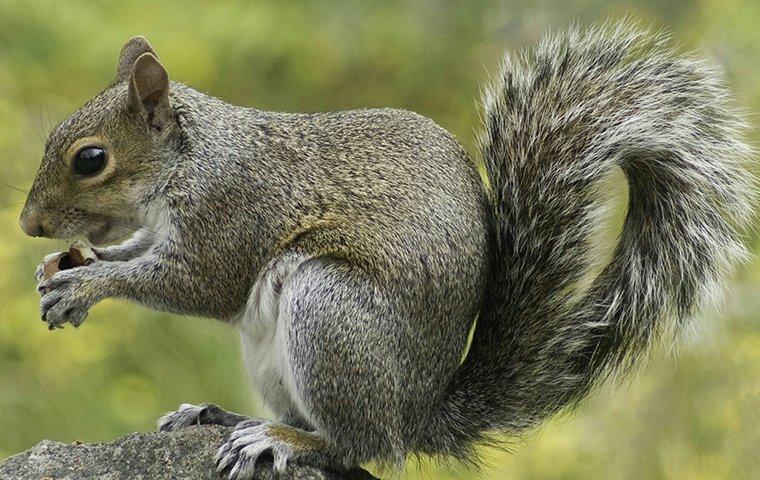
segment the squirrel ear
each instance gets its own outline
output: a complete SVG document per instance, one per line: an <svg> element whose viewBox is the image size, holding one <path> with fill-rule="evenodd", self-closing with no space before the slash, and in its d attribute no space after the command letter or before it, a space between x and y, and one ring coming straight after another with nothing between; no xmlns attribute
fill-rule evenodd
<svg viewBox="0 0 760 480"><path fill-rule="evenodd" d="M125 43L121 50L117 68L117 81L120 82L129 78L135 61L142 55L149 52L157 58L158 57L146 38L142 36L135 36Z"/></svg>
<svg viewBox="0 0 760 480"><path fill-rule="evenodd" d="M171 118L171 110L168 97L169 87L169 79L167 71L152 53L144 53L137 58L132 68L129 90L130 102L147 115L146 120L150 127L160 131Z"/></svg>

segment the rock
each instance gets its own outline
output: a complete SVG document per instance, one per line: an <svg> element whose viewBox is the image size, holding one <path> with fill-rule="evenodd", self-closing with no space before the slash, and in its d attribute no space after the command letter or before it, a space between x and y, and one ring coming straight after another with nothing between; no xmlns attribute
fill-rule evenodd
<svg viewBox="0 0 760 480"><path fill-rule="evenodd" d="M205 480L219 479L213 469L215 452L231 432L230 428L211 426L198 426L172 432L135 433L105 444L68 444L44 440L32 448L9 458L0 464L0 479L5 480L171 480L180 479ZM378 480L364 470L341 472L322 470L304 466L289 466L285 475L281 476L279 480ZM259 480L272 479L270 464L263 463L255 478Z"/></svg>

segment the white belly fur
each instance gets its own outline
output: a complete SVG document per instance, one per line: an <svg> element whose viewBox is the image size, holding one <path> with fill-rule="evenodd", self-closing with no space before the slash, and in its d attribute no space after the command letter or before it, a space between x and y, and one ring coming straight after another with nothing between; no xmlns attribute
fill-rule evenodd
<svg viewBox="0 0 760 480"><path fill-rule="evenodd" d="M285 288L288 276L293 273L304 258L300 256L287 256L272 263L260 274L252 289L240 322L240 330L243 360L253 384L259 391L267 405L279 416L298 414L315 426L303 402L297 393L290 367L287 342L288 328L288 313L279 308L283 295L293 294Z"/></svg>

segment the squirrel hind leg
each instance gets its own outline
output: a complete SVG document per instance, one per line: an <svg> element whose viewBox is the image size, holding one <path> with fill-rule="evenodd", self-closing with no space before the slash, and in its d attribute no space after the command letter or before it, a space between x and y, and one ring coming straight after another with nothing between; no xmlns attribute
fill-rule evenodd
<svg viewBox="0 0 760 480"><path fill-rule="evenodd" d="M282 381L299 413L325 442L326 452L343 467L354 467L368 461L376 461L382 464L402 464L405 453L404 418L401 399L406 391L398 380L401 376L398 360L398 333L395 328L403 323L391 302L378 299L374 280L344 260L328 257L313 257L302 262L284 282L278 301L277 330L279 339L275 349L281 357Z"/></svg>
<svg viewBox="0 0 760 480"><path fill-rule="evenodd" d="M181 404L178 410L164 415L157 421L157 425L160 431L175 431L195 425L210 425L235 426L244 421L251 421L249 417L227 411L216 405L204 403L199 405L185 404Z"/></svg>
<svg viewBox="0 0 760 480"><path fill-rule="evenodd" d="M391 301L379 301L374 280L345 260L328 255L310 256L287 252L271 263L252 290L246 313L240 324L244 359L255 385L265 401L280 417L283 424L317 434L325 440L327 454L343 467L354 467L371 460L402 465L405 452L404 425L400 400L406 389L398 387L400 377L397 326L404 324Z"/></svg>

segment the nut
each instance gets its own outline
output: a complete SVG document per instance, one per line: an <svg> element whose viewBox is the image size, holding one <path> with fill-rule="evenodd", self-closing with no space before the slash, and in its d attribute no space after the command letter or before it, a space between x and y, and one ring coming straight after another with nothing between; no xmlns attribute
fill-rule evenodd
<svg viewBox="0 0 760 480"><path fill-rule="evenodd" d="M56 273L60 271L82 266L87 266L98 259L92 248L82 242L76 242L72 244L67 252L61 252L48 258L43 262L42 269L42 279L48 279Z"/></svg>

